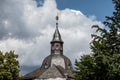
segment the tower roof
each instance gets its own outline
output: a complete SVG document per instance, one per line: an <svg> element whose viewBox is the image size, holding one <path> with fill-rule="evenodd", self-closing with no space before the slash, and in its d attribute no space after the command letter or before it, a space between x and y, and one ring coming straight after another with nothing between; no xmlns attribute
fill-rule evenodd
<svg viewBox="0 0 120 80"><path fill-rule="evenodd" d="M54 33L53 38L51 42L63 42L58 28L57 26L56 29Z"/></svg>
<svg viewBox="0 0 120 80"><path fill-rule="evenodd" d="M57 15L56 17L56 28L54 33L53 38L51 42L62 42L63 43L60 33L58 27L58 21L59 17Z"/></svg>

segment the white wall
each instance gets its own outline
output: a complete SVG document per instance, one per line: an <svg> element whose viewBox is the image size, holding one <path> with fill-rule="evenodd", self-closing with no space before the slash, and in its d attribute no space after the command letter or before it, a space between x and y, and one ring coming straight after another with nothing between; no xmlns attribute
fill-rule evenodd
<svg viewBox="0 0 120 80"><path fill-rule="evenodd" d="M64 78L50 78L48 79L44 79L47 80L67 80Z"/></svg>
<svg viewBox="0 0 120 80"><path fill-rule="evenodd" d="M64 78L50 78L48 79L33 79L36 80L67 80Z"/></svg>

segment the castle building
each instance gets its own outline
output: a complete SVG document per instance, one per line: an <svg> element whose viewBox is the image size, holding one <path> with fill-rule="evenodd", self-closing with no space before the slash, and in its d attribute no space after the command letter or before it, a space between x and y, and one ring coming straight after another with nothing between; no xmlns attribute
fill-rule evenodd
<svg viewBox="0 0 120 80"><path fill-rule="evenodd" d="M74 80L73 70L72 65L70 59L63 54L63 43L64 43L61 37L58 27L58 21L59 17L57 15L56 18L56 27L53 37L52 41L50 42L51 44L51 51L50 55L49 55L44 59L42 64L41 67L27 74L20 79L21 80Z"/></svg>

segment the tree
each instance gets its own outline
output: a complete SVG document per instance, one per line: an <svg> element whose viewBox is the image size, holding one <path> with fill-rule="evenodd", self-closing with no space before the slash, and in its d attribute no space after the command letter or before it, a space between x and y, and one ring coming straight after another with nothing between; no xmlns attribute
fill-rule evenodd
<svg viewBox="0 0 120 80"><path fill-rule="evenodd" d="M19 78L19 63L17 59L18 57L18 55L14 54L14 51L6 52L4 55L4 53L0 51L0 80L18 80Z"/></svg>
<svg viewBox="0 0 120 80"><path fill-rule="evenodd" d="M95 25L91 27L96 28L96 32L100 33L99 34L99 35L94 34L92 35L93 39L91 43L91 46L92 54L90 55L89 56L91 59L92 63L91 64L88 60L86 63L87 58L84 57L87 57L89 55L84 55L80 60L75 62L76 68L76 75L74 76L81 76L83 77L76 78L76 80L92 80L90 79L95 80L120 80L120 0L112 0L115 5L115 11L113 12L113 16L109 17L110 16L106 16L106 21L103 22L105 26L105 28L101 28L101 27ZM88 68L87 69L85 68L80 67L80 66L84 66ZM91 65L92 67L92 68L89 66L87 65ZM94 74L89 74L92 72ZM86 73L83 72L87 71L86 72ZM83 76L81 75L85 75ZM83 64L84 63L86 64ZM87 79L86 78L87 76Z"/></svg>
<svg viewBox="0 0 120 80"><path fill-rule="evenodd" d="M94 61L90 55L85 55L81 57L80 61L77 61L76 59L75 64L77 67L75 68L76 70L76 75L75 76L76 80L92 80L94 76L93 76L95 73L95 69L94 69L96 65L95 65L93 61Z"/></svg>

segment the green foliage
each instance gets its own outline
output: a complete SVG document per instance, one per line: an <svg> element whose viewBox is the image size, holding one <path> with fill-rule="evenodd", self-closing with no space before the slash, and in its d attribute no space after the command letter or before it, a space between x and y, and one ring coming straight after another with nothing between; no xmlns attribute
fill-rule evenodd
<svg viewBox="0 0 120 80"><path fill-rule="evenodd" d="M94 72L96 64L94 64L92 57L89 55L85 55L81 57L80 62L76 60L75 62L76 68L75 66L76 72L76 76L75 74L76 80L89 80L93 79L94 76L92 76L96 73Z"/></svg>
<svg viewBox="0 0 120 80"><path fill-rule="evenodd" d="M18 55L14 54L14 51L6 52L4 55L4 53L0 51L0 80L18 80L19 78L19 63L17 59L18 57Z"/></svg>
<svg viewBox="0 0 120 80"><path fill-rule="evenodd" d="M80 60L75 62L76 68L76 76L75 74L76 80L120 80L120 0L113 0L113 2L115 5L115 11L113 12L113 16L109 17L109 16L106 17L106 21L104 22L105 28L102 28L96 25L95 25L91 27L95 28L97 33L101 33L98 35L94 34L92 35L93 39L91 43L91 45L92 55L86 55L82 56Z"/></svg>

